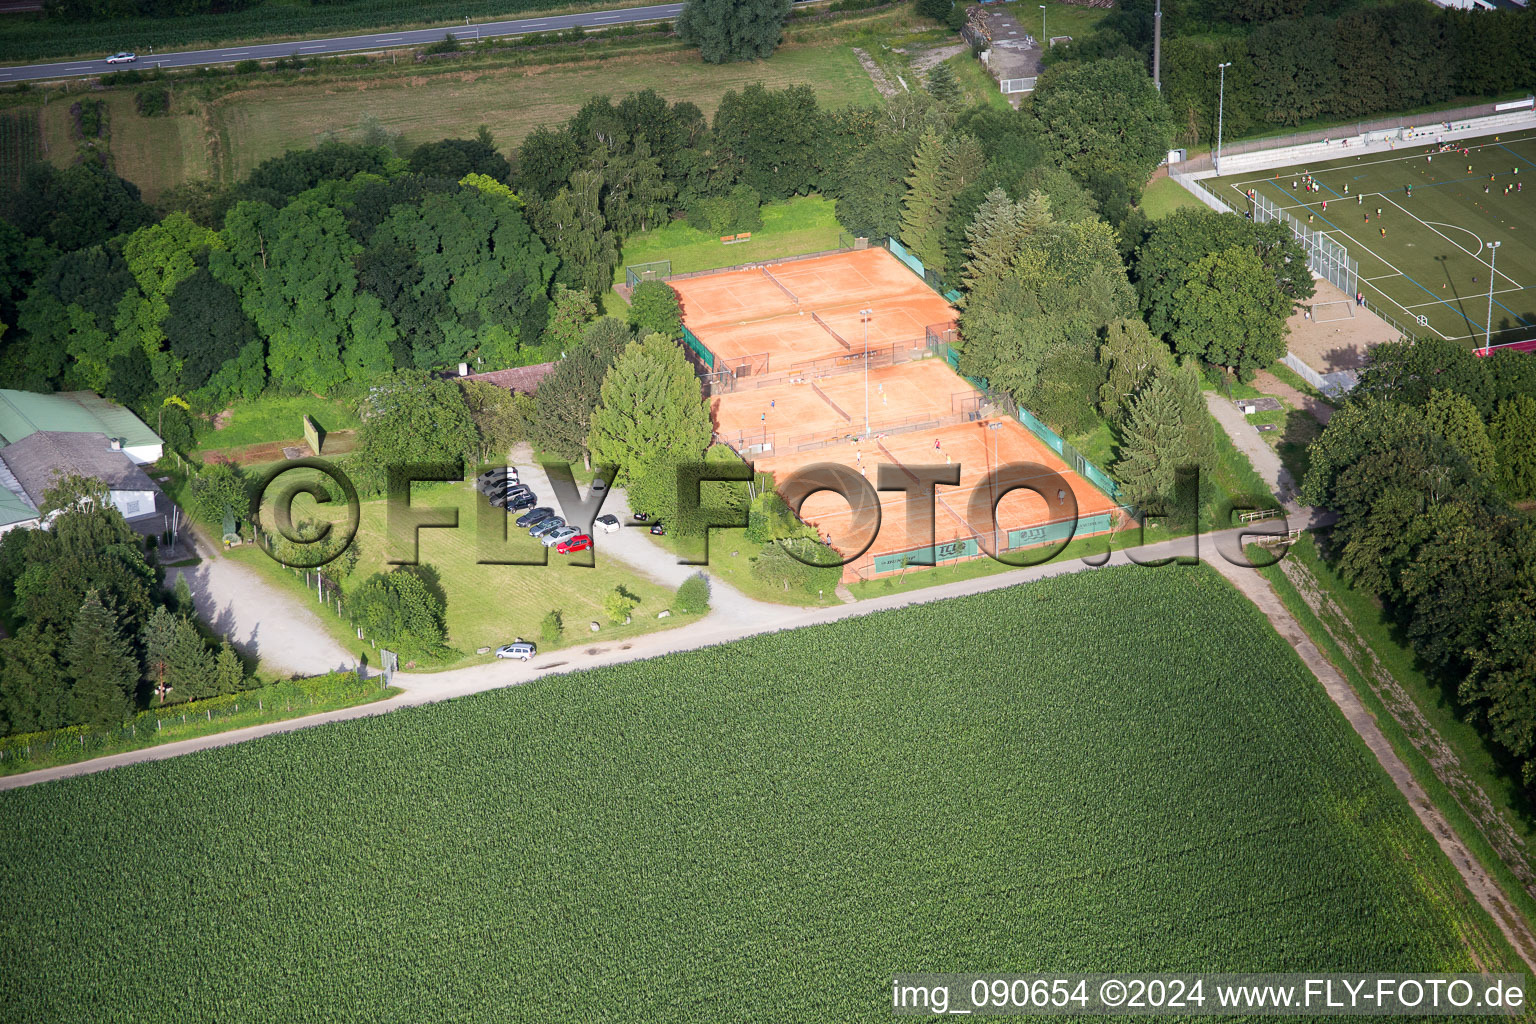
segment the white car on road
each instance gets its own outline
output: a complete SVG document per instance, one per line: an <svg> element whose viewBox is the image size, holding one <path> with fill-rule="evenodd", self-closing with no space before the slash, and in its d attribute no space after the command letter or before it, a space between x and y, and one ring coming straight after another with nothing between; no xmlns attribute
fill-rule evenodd
<svg viewBox="0 0 1536 1024"><path fill-rule="evenodd" d="M106 58L105 62L109 64L130 63L136 61L136 54L132 52L120 52Z"/></svg>

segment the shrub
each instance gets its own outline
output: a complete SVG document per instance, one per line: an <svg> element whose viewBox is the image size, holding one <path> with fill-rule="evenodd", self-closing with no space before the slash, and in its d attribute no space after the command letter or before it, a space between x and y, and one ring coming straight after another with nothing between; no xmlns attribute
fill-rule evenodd
<svg viewBox="0 0 1536 1024"><path fill-rule="evenodd" d="M563 619L561 613L557 610L550 610L542 620L540 630L540 637L547 644L554 644L559 642L563 635Z"/></svg>
<svg viewBox="0 0 1536 1024"><path fill-rule="evenodd" d="M607 594L604 599L604 610L611 621L616 624L623 624L639 602L635 597L626 591L621 585Z"/></svg>
<svg viewBox="0 0 1536 1024"><path fill-rule="evenodd" d="M678 612L686 614L698 614L709 610L710 585L708 577L701 572L690 576L678 589L675 601L675 607Z"/></svg>
<svg viewBox="0 0 1536 1024"><path fill-rule="evenodd" d="M727 196L706 198L695 203L688 215L688 224L698 230L715 236L760 230L763 224L760 212L760 195L747 184L736 184Z"/></svg>
<svg viewBox="0 0 1536 1024"><path fill-rule="evenodd" d="M679 299L675 290L666 282L653 280L640 282L635 288L631 297L628 322L641 338L654 332L675 340L680 338L682 325Z"/></svg>
<svg viewBox="0 0 1536 1024"><path fill-rule="evenodd" d="M231 463L218 463L204 467L190 483L191 511L196 519L216 529L222 525L226 508L232 511L238 521L242 521L248 516L250 499L249 486L242 471Z"/></svg>
<svg viewBox="0 0 1536 1024"><path fill-rule="evenodd" d="M164 87L151 85L140 88L135 95L135 106L137 111L141 116L150 117L166 115L169 111L170 103L170 97L169 90Z"/></svg>
<svg viewBox="0 0 1536 1024"><path fill-rule="evenodd" d="M247 59L237 62L233 67L234 74L249 74L261 71L261 64L258 60L252 59Z"/></svg>
<svg viewBox="0 0 1536 1024"><path fill-rule="evenodd" d="M447 33L441 41L429 45L421 51L424 55L432 55L459 52L462 48L458 40L451 33Z"/></svg>

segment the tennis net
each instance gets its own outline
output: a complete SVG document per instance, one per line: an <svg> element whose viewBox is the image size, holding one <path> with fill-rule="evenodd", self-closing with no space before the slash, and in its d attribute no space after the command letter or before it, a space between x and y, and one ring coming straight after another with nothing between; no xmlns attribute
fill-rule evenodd
<svg viewBox="0 0 1536 1024"><path fill-rule="evenodd" d="M810 388L846 422L851 422L851 416L829 397L826 392L815 383L815 381L810 381Z"/></svg>
<svg viewBox="0 0 1536 1024"><path fill-rule="evenodd" d="M800 301L797 296L765 267L759 267L764 276L778 287L790 300L798 306Z"/></svg>
<svg viewBox="0 0 1536 1024"><path fill-rule="evenodd" d="M811 316L814 322L829 334L846 350L851 351L851 345L839 335L816 313L812 311Z"/></svg>

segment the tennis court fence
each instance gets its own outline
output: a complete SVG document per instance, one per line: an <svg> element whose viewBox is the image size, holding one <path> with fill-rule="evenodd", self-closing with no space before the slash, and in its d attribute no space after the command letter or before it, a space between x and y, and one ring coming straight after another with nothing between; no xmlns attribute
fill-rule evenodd
<svg viewBox="0 0 1536 1024"><path fill-rule="evenodd" d="M672 265L670 259L626 266L625 284L631 288L643 281L654 280L665 280L672 275Z"/></svg>

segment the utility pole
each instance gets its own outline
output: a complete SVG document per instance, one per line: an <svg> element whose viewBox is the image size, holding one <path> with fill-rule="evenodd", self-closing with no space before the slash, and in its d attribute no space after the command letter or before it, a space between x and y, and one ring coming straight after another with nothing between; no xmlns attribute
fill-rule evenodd
<svg viewBox="0 0 1536 1024"><path fill-rule="evenodd" d="M1218 64L1220 75L1220 85L1218 119L1218 133L1215 168L1219 175L1221 171L1221 146L1224 106L1224 77L1225 69L1231 66L1231 62Z"/></svg>
<svg viewBox="0 0 1536 1024"><path fill-rule="evenodd" d="M1043 52L1048 46L1046 31L1046 6L1042 4L1038 5L1042 12L1042 28L1041 47Z"/></svg>
<svg viewBox="0 0 1536 1024"><path fill-rule="evenodd" d="M1490 253L1490 269L1488 313L1487 330L1485 336L1485 348L1491 352L1491 331L1495 272L1494 268L1497 250L1502 243L1498 241L1485 243Z"/></svg>
<svg viewBox="0 0 1536 1024"><path fill-rule="evenodd" d="M1154 39L1153 72L1154 84L1160 93L1161 88L1160 75L1160 52L1161 30L1161 0L1157 0L1154 16Z"/></svg>
<svg viewBox="0 0 1536 1024"><path fill-rule="evenodd" d="M863 326L864 345L865 409L865 438L868 439L870 435L869 366L868 331L868 325L873 313L872 309L861 309L859 313Z"/></svg>

